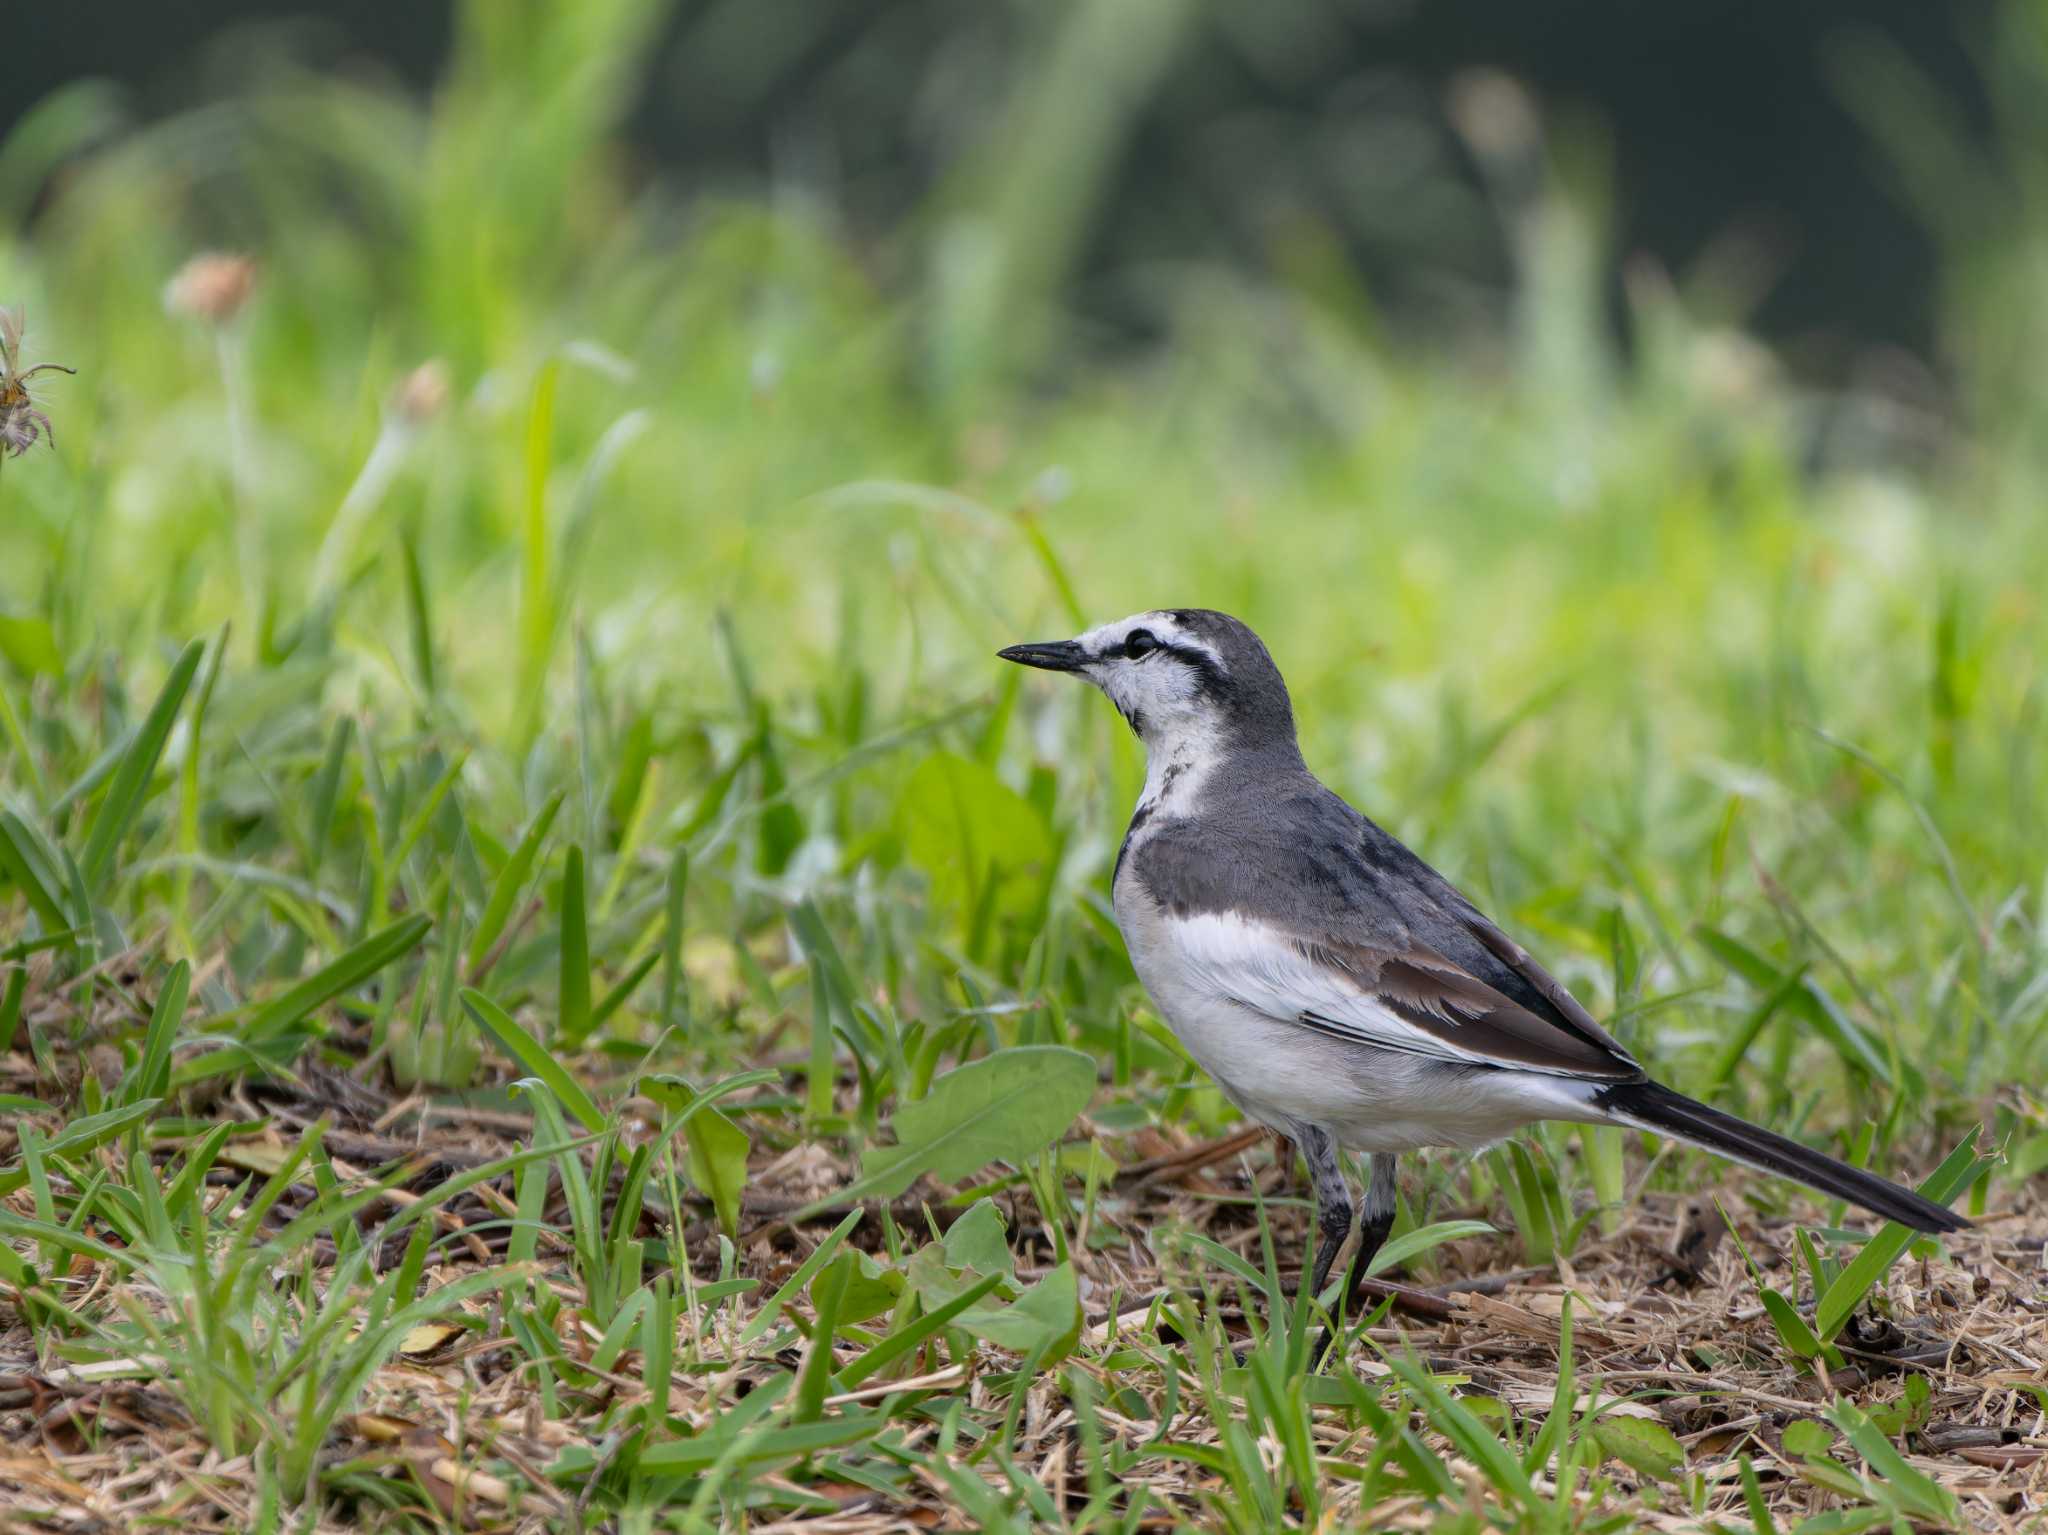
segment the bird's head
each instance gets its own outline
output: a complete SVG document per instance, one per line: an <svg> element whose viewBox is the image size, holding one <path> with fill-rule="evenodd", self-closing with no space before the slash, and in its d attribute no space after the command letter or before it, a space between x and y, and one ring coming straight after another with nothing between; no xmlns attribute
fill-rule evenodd
<svg viewBox="0 0 2048 1535"><path fill-rule="evenodd" d="M1185 744L1250 749L1295 749L1295 728L1286 685L1265 646L1252 630L1236 618L1210 609L1178 609L1144 612L1097 627L1072 640L1011 646L999 652L1000 658L1041 669L1072 673L1102 689L1149 750Z"/></svg>

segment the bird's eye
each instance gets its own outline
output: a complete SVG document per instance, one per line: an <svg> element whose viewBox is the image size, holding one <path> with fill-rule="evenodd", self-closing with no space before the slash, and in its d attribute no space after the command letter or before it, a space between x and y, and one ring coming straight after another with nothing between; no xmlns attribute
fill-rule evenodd
<svg viewBox="0 0 2048 1535"><path fill-rule="evenodd" d="M1124 655L1130 659L1138 659L1158 649L1159 645L1151 631L1141 628L1133 631L1128 635L1124 643Z"/></svg>

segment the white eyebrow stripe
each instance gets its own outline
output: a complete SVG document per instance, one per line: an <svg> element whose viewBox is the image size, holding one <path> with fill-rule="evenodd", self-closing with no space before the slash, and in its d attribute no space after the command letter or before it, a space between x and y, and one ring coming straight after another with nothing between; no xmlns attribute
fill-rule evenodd
<svg viewBox="0 0 2048 1535"><path fill-rule="evenodd" d="M1076 642L1096 652L1112 641L1119 643L1129 634L1139 628L1149 629L1165 645L1198 651L1221 667L1221 658L1214 649L1176 621L1169 610L1151 610L1099 625L1076 637Z"/></svg>

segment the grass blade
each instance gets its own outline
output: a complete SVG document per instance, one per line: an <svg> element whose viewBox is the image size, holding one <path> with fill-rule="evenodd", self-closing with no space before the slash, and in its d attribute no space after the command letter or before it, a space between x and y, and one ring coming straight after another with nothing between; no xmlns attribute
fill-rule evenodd
<svg viewBox="0 0 2048 1535"><path fill-rule="evenodd" d="M564 801L566 791L559 789L552 793L531 822L498 876L465 957L465 970L473 977L507 925L514 904L532 869L540 848Z"/></svg>
<svg viewBox="0 0 2048 1535"><path fill-rule="evenodd" d="M1482 1220L1464 1219L1439 1222L1407 1232L1402 1236L1387 1242L1375 1253L1366 1270L1367 1277L1375 1276L1445 1243L1473 1236L1496 1234L1496 1228Z"/></svg>
<svg viewBox="0 0 2048 1535"><path fill-rule="evenodd" d="M847 1214L833 1231L820 1243L791 1276L763 1305L741 1333L737 1346L743 1348L765 1334L790 1298L801 1291L824 1265L863 1217L864 1211L856 1208Z"/></svg>
<svg viewBox="0 0 2048 1535"><path fill-rule="evenodd" d="M1844 1268L1817 1303L1813 1330L1823 1342L1832 1340L1895 1261L1921 1233L1896 1222L1887 1222ZM1920 1193L1937 1204L1947 1205L1968 1186L1987 1164L1974 1153L1979 1129L1974 1126L1938 1168L1918 1187Z"/></svg>
<svg viewBox="0 0 2048 1535"><path fill-rule="evenodd" d="M244 1039L255 1043L281 1034L310 1015L314 1010L360 985L421 943L433 924L425 914L413 914L375 933L279 996L258 1008L241 1031Z"/></svg>
<svg viewBox="0 0 2048 1535"><path fill-rule="evenodd" d="M543 1082L563 1105L587 1130L597 1131L605 1129L606 1119L592 1098L552 1053L522 1028L497 1003L475 988L465 988L461 994L463 1003L477 1023L496 1040L505 1053L531 1075Z"/></svg>
<svg viewBox="0 0 2048 1535"><path fill-rule="evenodd" d="M146 1030L142 1058L133 1072L127 1077L117 1098L117 1104L124 1106L143 1098L163 1098L169 1089L172 1048L183 1019L188 994L190 966L181 960L172 968L163 984Z"/></svg>
<svg viewBox="0 0 2048 1535"><path fill-rule="evenodd" d="M89 893L98 897L112 868L116 849L136 816L177 714L205 651L204 643L195 639L186 645L146 717L126 749L88 833L80 865Z"/></svg>
<svg viewBox="0 0 2048 1535"><path fill-rule="evenodd" d="M837 1377L842 1390L849 1390L913 1350L928 1337L947 1325L990 1293L1002 1282L1005 1276L999 1273L985 1276L960 1294L901 1328L850 1363Z"/></svg>
<svg viewBox="0 0 2048 1535"><path fill-rule="evenodd" d="M582 848L572 844L567 853L562 886L562 920L559 951L558 1036L571 1048L580 1046L591 1029L591 996L587 909L587 889Z"/></svg>
<svg viewBox="0 0 2048 1535"><path fill-rule="evenodd" d="M37 840L24 822L11 811L0 811L0 872L21 891L47 932L69 931L73 926L65 913Z"/></svg>
<svg viewBox="0 0 2048 1535"><path fill-rule="evenodd" d="M682 962L683 932L689 864L687 847L678 846L672 857L665 889L665 919L660 953L663 967L660 1012L660 1023L689 1032L689 1004Z"/></svg>

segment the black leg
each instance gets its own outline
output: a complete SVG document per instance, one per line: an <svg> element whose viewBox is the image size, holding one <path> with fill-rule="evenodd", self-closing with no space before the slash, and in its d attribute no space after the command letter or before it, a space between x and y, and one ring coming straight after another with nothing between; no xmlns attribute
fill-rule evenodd
<svg viewBox="0 0 2048 1535"><path fill-rule="evenodd" d="M1397 1201L1396 1156L1392 1153L1374 1153L1370 1160L1370 1177L1360 1217L1360 1242L1353 1260L1348 1300L1355 1310L1368 1265L1388 1236L1395 1218Z"/></svg>
<svg viewBox="0 0 2048 1535"><path fill-rule="evenodd" d="M1320 1241L1311 1273L1303 1277L1310 1297L1321 1294L1335 1260L1348 1235L1353 1221L1352 1193L1344 1177L1335 1142L1323 1131L1306 1127L1298 1138L1310 1171L1317 1198ZM1326 1328L1309 1358L1312 1371L1331 1351L1334 1331Z"/></svg>
<svg viewBox="0 0 2048 1535"><path fill-rule="evenodd" d="M1368 1188L1359 1220L1360 1240L1351 1260L1349 1280L1346 1287L1346 1309L1354 1313L1358 1311L1361 1292L1366 1287L1365 1270L1391 1230L1396 1211L1397 1192L1395 1155L1391 1153L1374 1153L1371 1158ZM1336 1338L1335 1326L1325 1329L1311 1356L1312 1370L1329 1355ZM1315 1288L1320 1292L1323 1280L1319 1279ZM1334 1246L1327 1250L1334 1256Z"/></svg>
<svg viewBox="0 0 2048 1535"><path fill-rule="evenodd" d="M1322 1130L1305 1126L1298 1140L1309 1168L1317 1200L1320 1239L1308 1284L1310 1295L1321 1294L1335 1259L1350 1231L1353 1216L1351 1191L1344 1177L1334 1141Z"/></svg>

